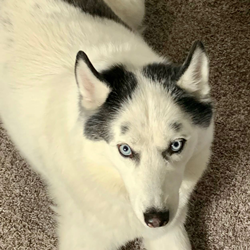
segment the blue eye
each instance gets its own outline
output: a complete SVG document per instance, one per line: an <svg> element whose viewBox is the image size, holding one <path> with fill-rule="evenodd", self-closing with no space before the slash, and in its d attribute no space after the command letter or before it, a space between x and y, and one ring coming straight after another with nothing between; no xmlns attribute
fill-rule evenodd
<svg viewBox="0 0 250 250"><path fill-rule="evenodd" d="M177 153L179 152L183 149L185 141L184 139L178 139L174 141L171 143L171 149L172 153Z"/></svg>
<svg viewBox="0 0 250 250"><path fill-rule="evenodd" d="M118 145L118 149L121 155L125 157L132 157L133 155L131 148L126 144L120 144L122 145Z"/></svg>

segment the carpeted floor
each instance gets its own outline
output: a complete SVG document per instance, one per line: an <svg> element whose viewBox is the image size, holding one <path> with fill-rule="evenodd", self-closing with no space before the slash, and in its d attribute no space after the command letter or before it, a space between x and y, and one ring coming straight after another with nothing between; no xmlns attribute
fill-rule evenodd
<svg viewBox="0 0 250 250"><path fill-rule="evenodd" d="M184 58L193 41L197 39L204 41L211 61L211 77L212 93L216 103L217 112L216 117L216 130L214 146L214 152L209 169L198 185L192 197L187 227L194 250L245 250L250 249L250 0L148 0L146 22L148 26L145 32L145 37L153 47L161 53L169 56L173 61L181 62ZM46 195L46 190L42 182L37 175L30 170L27 165L14 148L4 130L0 128L0 250L56 250L55 222L53 220L53 214L49 207L51 202ZM126 249L138 249L138 245L133 247L131 243Z"/></svg>

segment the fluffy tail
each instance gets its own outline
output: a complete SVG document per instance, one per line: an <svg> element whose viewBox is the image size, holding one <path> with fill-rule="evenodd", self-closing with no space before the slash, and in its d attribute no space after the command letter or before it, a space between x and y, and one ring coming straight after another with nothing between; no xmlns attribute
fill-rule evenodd
<svg viewBox="0 0 250 250"><path fill-rule="evenodd" d="M113 11L121 20L134 30L140 30L143 24L143 22L145 14L145 0L104 0L104 1Z"/></svg>

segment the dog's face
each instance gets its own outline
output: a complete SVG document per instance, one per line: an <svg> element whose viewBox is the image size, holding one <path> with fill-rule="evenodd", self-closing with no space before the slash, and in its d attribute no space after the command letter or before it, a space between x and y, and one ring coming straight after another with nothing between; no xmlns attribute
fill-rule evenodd
<svg viewBox="0 0 250 250"><path fill-rule="evenodd" d="M143 86L138 88L130 100L124 105L111 125L111 130L113 134L109 143L108 151L110 158L121 174L129 194L132 205L139 219L144 222L153 227L166 224L173 219L178 207L179 195L179 191L186 163L193 154L197 139L195 128L178 106L174 102L170 95L160 84L156 84L148 79L142 77ZM157 213L162 213L158 220L150 222L150 218L157 218Z"/></svg>
<svg viewBox="0 0 250 250"><path fill-rule="evenodd" d="M195 152L199 138L198 130L209 128L212 117L212 108L209 97L208 74L208 61L202 44L195 43L186 61L182 66L160 63L146 65L142 68L131 71L126 70L124 66L115 66L100 73L96 71L86 56L82 52L78 55L76 67L76 76L82 98L81 103L87 118L84 127L85 136L89 139L98 141L103 140L107 142L105 148L107 156L121 175L129 195L132 206L138 218L146 225L150 227L159 227L164 226L173 220L177 211L179 203L179 191L187 162Z"/></svg>

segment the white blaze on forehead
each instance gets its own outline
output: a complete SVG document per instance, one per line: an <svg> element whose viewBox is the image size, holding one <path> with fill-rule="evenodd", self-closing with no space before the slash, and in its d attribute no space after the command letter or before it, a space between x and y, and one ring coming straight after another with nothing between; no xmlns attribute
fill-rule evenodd
<svg viewBox="0 0 250 250"><path fill-rule="evenodd" d="M180 120L184 123L184 114L174 102L170 94L164 88L161 84L153 83L149 79L140 75L137 76L138 86L133 95L131 100L124 104L124 105L118 114L118 118L115 122L116 126L115 127L115 134L121 136L121 125L124 124L129 123L130 130L124 136L126 140L130 140L134 145L148 144L152 144L160 148L165 148L167 143L174 137L177 132L171 127L173 123Z"/></svg>

